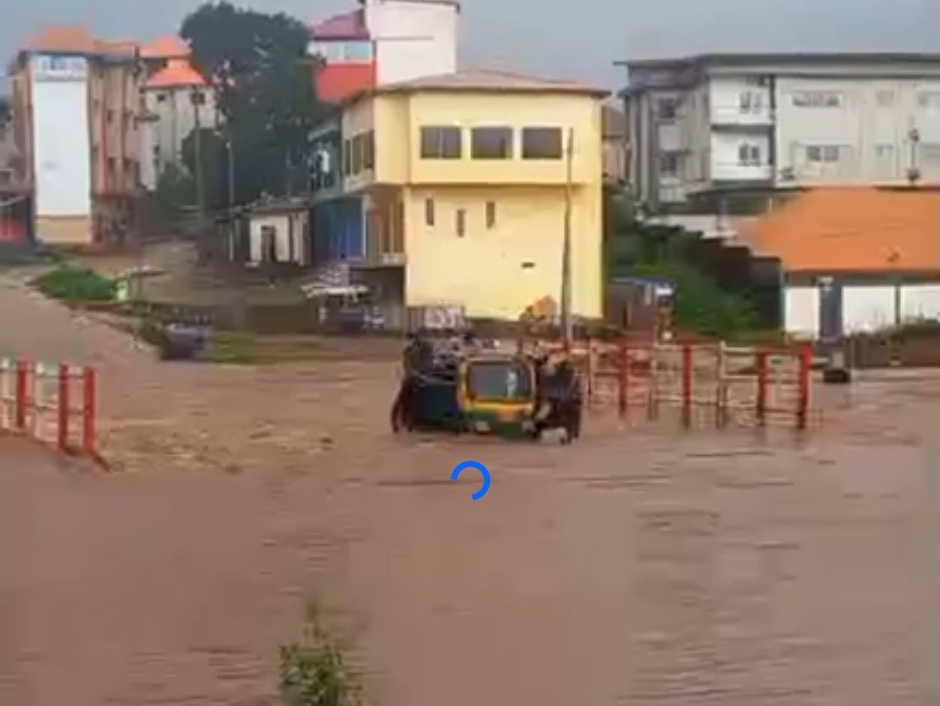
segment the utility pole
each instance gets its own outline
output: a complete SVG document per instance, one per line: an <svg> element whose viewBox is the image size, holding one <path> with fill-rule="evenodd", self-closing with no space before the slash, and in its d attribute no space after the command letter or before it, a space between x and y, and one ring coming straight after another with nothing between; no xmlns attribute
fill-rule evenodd
<svg viewBox="0 0 940 706"><path fill-rule="evenodd" d="M227 203L229 211L235 208L235 165L234 161L235 157L234 146L230 129L228 129L226 144L227 150Z"/></svg>
<svg viewBox="0 0 940 706"><path fill-rule="evenodd" d="M193 88L190 95L194 113L194 150L195 172L194 176L196 192L197 210L201 229L205 218L205 207L204 178L201 128L201 108L205 101L205 96L199 88Z"/></svg>
<svg viewBox="0 0 940 706"><path fill-rule="evenodd" d="M571 238L573 163L573 145L574 133L573 128L568 128L565 149L566 174L562 258L561 291L561 325L564 345L566 352L570 352L572 339L571 290Z"/></svg>

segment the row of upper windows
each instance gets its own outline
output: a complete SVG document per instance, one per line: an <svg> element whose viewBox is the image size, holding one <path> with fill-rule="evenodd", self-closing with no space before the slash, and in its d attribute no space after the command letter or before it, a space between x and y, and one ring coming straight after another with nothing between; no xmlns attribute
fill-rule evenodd
<svg viewBox="0 0 940 706"><path fill-rule="evenodd" d="M309 46L309 55L321 57L327 64L349 62L353 63L373 61L374 53L373 41L367 40L353 40L351 41L325 41L313 43Z"/></svg>
<svg viewBox="0 0 940 706"><path fill-rule="evenodd" d="M847 101L847 95L841 91L819 90L801 90L789 92L788 98L791 105L798 108L843 108ZM748 89L739 93L737 97L737 109L742 114L760 114L769 108L769 96L763 91ZM680 97L666 97L658 100L656 106L657 118L660 123L668 123L678 119L684 101L689 99ZM927 90L916 93L916 103L919 108L930 110L940 110L940 90ZM893 88L876 89L874 94L875 104L880 108L893 108L897 99L897 93ZM703 100L706 111L708 106L708 96L704 95Z"/></svg>
<svg viewBox="0 0 940 706"><path fill-rule="evenodd" d="M841 108L847 103L847 97L845 93L838 91L832 91L811 90L809 91L798 91L790 93L790 100L793 107L806 108ZM936 90L917 91L916 99L917 107L930 110L940 110L940 91ZM876 89L874 96L876 106L880 108L893 108L897 100L897 93L893 88Z"/></svg>
<svg viewBox="0 0 940 706"><path fill-rule="evenodd" d="M470 158L478 160L504 160L513 159L516 153L515 130L510 127L479 127L470 129ZM422 159L435 159L458 160L464 158L464 131L461 127L445 126L422 126L420 130L420 154ZM520 130L520 157L525 160L557 160L562 158L564 152L562 130L556 127L525 127ZM344 141L342 151L344 176L353 176L374 169L375 159L375 132L370 130L353 136Z"/></svg>
<svg viewBox="0 0 940 706"><path fill-rule="evenodd" d="M458 160L465 158L464 134L469 131L469 158L476 160L504 160L515 159L517 152L522 160L561 160L564 152L562 129L558 127L524 127L519 130L520 136L517 150L516 137L517 130L511 127L493 126L465 129L454 126L422 126L420 130L420 154L422 159L435 159Z"/></svg>

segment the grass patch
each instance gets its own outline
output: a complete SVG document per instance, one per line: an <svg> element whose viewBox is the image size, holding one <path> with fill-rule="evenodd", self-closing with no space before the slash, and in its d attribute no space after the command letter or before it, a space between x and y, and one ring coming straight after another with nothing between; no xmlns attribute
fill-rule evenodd
<svg viewBox="0 0 940 706"><path fill-rule="evenodd" d="M310 601L307 606L300 639L280 647L280 668L279 691L284 706L359 706L361 702L361 691L357 679L345 662L344 651L323 626L321 610L315 601Z"/></svg>
<svg viewBox="0 0 940 706"><path fill-rule="evenodd" d="M214 331L209 340L207 358L211 362L221 364L255 364L261 361L257 337L250 333L230 331Z"/></svg>
<svg viewBox="0 0 940 706"><path fill-rule="evenodd" d="M116 300L117 284L115 280L104 277L88 268L69 263L61 263L34 279L32 285L39 291L49 298L69 303L92 302L110 302Z"/></svg>

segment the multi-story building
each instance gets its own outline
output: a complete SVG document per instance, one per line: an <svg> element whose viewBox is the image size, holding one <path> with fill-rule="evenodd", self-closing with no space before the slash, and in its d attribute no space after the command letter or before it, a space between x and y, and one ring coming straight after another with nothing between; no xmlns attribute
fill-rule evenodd
<svg viewBox="0 0 940 706"><path fill-rule="evenodd" d="M333 16L312 26L310 32L309 54L323 62L317 73L317 91L320 100L337 101L353 93L378 85L411 80L422 76L454 73L457 69L458 30L460 7L456 0L358 0L359 8L351 12Z"/></svg>
<svg viewBox="0 0 940 706"><path fill-rule="evenodd" d="M360 0L358 10L332 17L311 27L310 56L323 63L315 73L319 99L339 103L357 94L377 87L424 77L453 74L457 71L459 4L453 0ZM312 223L317 236L318 261L354 260L362 257L364 214L358 201L331 198L341 192L343 176L343 144L351 142L344 137L342 120L333 118L320 125L314 134L314 150L317 156L312 177L316 203L313 210Z"/></svg>
<svg viewBox="0 0 940 706"><path fill-rule="evenodd" d="M143 112L141 128L141 185L147 190L155 189L161 175L168 165L181 163L183 143L195 128L216 128L218 121L213 92L208 89L207 81L190 63L191 52L187 44L176 36L166 36L140 47L140 56L145 78L142 86Z"/></svg>
<svg viewBox="0 0 940 706"><path fill-rule="evenodd" d="M4 105L0 106L0 241L22 241L27 239L28 213L28 194L17 177L20 156L16 146L12 118L12 110L7 111L6 98L2 97Z"/></svg>
<svg viewBox="0 0 940 706"><path fill-rule="evenodd" d="M364 215L359 230L350 230L345 247L364 283L386 301L405 307L461 306L469 317L516 318L532 303L551 296L557 303L561 287L566 202L570 207L572 282L572 312L588 317L600 316L602 273L602 91L578 85L491 72L466 72L391 84L351 97L342 107L341 176L329 199Z"/></svg>
<svg viewBox="0 0 940 706"><path fill-rule="evenodd" d="M128 42L105 42L96 39L80 27L47 27L23 46L10 68L14 108L14 136L18 152L22 157L20 178L32 194L33 233L45 242L61 244L88 244L98 241L121 241L132 228L140 162L138 124L140 96L135 44Z"/></svg>
<svg viewBox="0 0 940 706"><path fill-rule="evenodd" d="M726 55L718 54L676 59L624 62L629 71L629 86L622 92L627 116L627 178L640 198L655 210L683 207L711 196L745 192L762 192L822 185L940 183L940 55L908 54L776 54Z"/></svg>

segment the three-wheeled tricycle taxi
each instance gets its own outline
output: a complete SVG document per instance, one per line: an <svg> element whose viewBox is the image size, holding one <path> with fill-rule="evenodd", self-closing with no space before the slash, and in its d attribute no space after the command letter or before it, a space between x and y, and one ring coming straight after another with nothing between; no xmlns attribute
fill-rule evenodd
<svg viewBox="0 0 940 706"><path fill-rule="evenodd" d="M579 437L581 429L582 400L579 376L567 358L503 352L483 346L470 336L443 345L416 335L407 344L403 358L403 377L391 411L391 423L394 431L411 430L489 433L509 438L540 439L544 432L555 429L563 431L563 444Z"/></svg>

